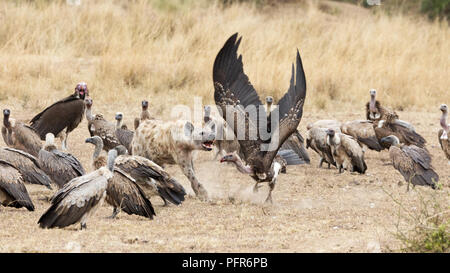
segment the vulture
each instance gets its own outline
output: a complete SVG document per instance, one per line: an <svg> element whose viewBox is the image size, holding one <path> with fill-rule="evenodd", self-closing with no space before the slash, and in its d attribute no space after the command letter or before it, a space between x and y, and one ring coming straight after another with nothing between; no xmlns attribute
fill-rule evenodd
<svg viewBox="0 0 450 273"><path fill-rule="evenodd" d="M141 114L139 118L135 118L134 124L135 130L136 130L140 123L145 120L151 120L155 119L151 116L149 110L148 112L148 108L149 104L147 100L143 100L141 103L142 110Z"/></svg>
<svg viewBox="0 0 450 273"><path fill-rule="evenodd" d="M397 119L399 118L397 114L392 110L382 106L379 101L376 100L376 91L375 89L371 89L369 90L370 94L370 100L366 105L366 116L367 120L375 121L382 120L386 119L386 115L388 114L392 115Z"/></svg>
<svg viewBox="0 0 450 273"><path fill-rule="evenodd" d="M117 156L117 151L113 149L108 153L107 166L101 168L85 175L72 179L56 192L51 201L51 205L38 221L41 228L62 228L73 224L80 223L81 229L87 229L87 219L103 204L107 194L108 183L114 176L114 161Z"/></svg>
<svg viewBox="0 0 450 273"><path fill-rule="evenodd" d="M327 135L327 143L331 148L332 154L336 163L339 173L342 173L344 168L350 172L356 172L364 174L367 169L367 166L364 160L364 153L361 147L356 140L352 137L348 135L341 133L336 133L333 129L329 129L326 131Z"/></svg>
<svg viewBox="0 0 450 273"><path fill-rule="evenodd" d="M351 121L343 123L340 128L342 133L349 135L356 139L361 146L365 146L372 150L380 152L384 148L380 145L376 136L372 121L368 120L354 120L356 121Z"/></svg>
<svg viewBox="0 0 450 273"><path fill-rule="evenodd" d="M441 112L442 110L442 115L440 119L440 124L442 128L442 129L439 130L438 135L438 139L441 146L441 147L450 163L450 143L449 139L450 129L450 124L447 123L448 112L448 108L446 104L442 104L440 107Z"/></svg>
<svg viewBox="0 0 450 273"><path fill-rule="evenodd" d="M19 171L12 165L4 160L0 159L0 203L4 206L19 208L25 207L28 211L34 211L35 208L30 198L26 188L22 177Z"/></svg>
<svg viewBox="0 0 450 273"><path fill-rule="evenodd" d="M158 165L149 159L139 156L126 155L127 152L125 146L120 145L115 148L118 152L119 155L115 162L115 167L133 178L139 186L151 195L159 195L163 200L166 206L168 201L176 205L180 205L185 199L186 192L182 185L180 184L174 179ZM97 168L103 164L105 160L100 155L103 143L98 136L94 136L85 140L87 143L95 144L94 159L94 167Z"/></svg>
<svg viewBox="0 0 450 273"><path fill-rule="evenodd" d="M117 122L116 123L116 129L121 129L128 130L128 129L127 125L123 124L123 114L122 112L118 112L115 114L115 118Z"/></svg>
<svg viewBox="0 0 450 273"><path fill-rule="evenodd" d="M40 138L32 128L27 125L10 118L10 113L11 113L9 109L3 109L3 120L2 135L5 143L10 147L24 151L36 157L41 149L42 145Z"/></svg>
<svg viewBox="0 0 450 273"><path fill-rule="evenodd" d="M309 130L312 128L321 128L332 129L336 131L334 132L341 132L341 127L342 123L338 121L334 120L319 120L313 123L309 123L307 126L307 130Z"/></svg>
<svg viewBox="0 0 450 273"><path fill-rule="evenodd" d="M387 149L389 148L389 142L385 142L381 144L381 138L391 135L395 135L399 139L400 143L403 143L407 145L415 145L421 148L424 148L427 141L412 128L403 124L397 122L396 116L388 113L385 117L387 118L385 120L381 120L374 122L373 127L374 125L375 134L378 140L382 146Z"/></svg>
<svg viewBox="0 0 450 273"><path fill-rule="evenodd" d="M50 189L52 189L51 184L51 180L49 176L42 170L37 158L23 151L11 148L0 148L0 160L4 161L15 167L19 172L25 182L32 184L36 184L45 186Z"/></svg>
<svg viewBox="0 0 450 273"><path fill-rule="evenodd" d="M330 145L328 145L327 140L327 129L319 127L312 127L307 131L306 136L306 148L310 148L309 147L319 154L320 158L319 164L319 168L321 168L324 162L328 164L328 169L332 165L336 166L336 163L333 157Z"/></svg>
<svg viewBox="0 0 450 273"><path fill-rule="evenodd" d="M306 82L301 60L298 50L296 57L296 71L293 63L290 84L287 92L280 100L276 108L271 113L268 118L263 105L257 93L243 70L242 54L238 57L237 52L241 39L237 39L239 33L235 33L226 42L216 57L213 68L214 97L216 105L220 108L219 112L233 130L238 139L241 151L244 156L243 160L247 163L249 175L258 183L265 182L271 183L269 195L266 200L270 201L274 183L274 159L283 143L296 131L301 119L306 95ZM243 121L245 126L234 126L236 121ZM278 114L278 118L271 118L274 113ZM264 125L264 129L259 127Z"/></svg>
<svg viewBox="0 0 450 273"><path fill-rule="evenodd" d="M304 138L303 138L298 130L296 130L282 145L280 149L281 150L291 150L295 152L302 161L301 165L302 164L309 164L310 162L309 154L304 146ZM270 114L274 109L273 104L273 97L267 95L266 100L265 108L266 110L267 118L269 118Z"/></svg>
<svg viewBox="0 0 450 273"><path fill-rule="evenodd" d="M104 147L103 145L105 151L108 151L112 149L121 144L119 140L116 136L116 126L115 124L104 119L103 114L98 114L92 115L91 111L92 107L92 99L86 102L89 104L88 108L89 112L87 116L88 122L88 127L91 137L95 136L99 136L103 141Z"/></svg>
<svg viewBox="0 0 450 273"><path fill-rule="evenodd" d="M88 124L88 130L92 136L91 130L92 122L94 121L95 117L92 113L92 108L93 102L91 98L89 97L84 99L86 100L84 101L85 105L85 113Z"/></svg>
<svg viewBox="0 0 450 273"><path fill-rule="evenodd" d="M46 143L39 153L38 157L38 161L41 168L43 170L49 175L55 184L60 188L61 188L69 181L77 177L84 175L85 171L82 165L77 158L70 154L57 150L57 149L54 143L54 136L52 133L48 133L46 137Z"/></svg>
<svg viewBox="0 0 450 273"><path fill-rule="evenodd" d="M89 92L86 83L82 82L76 85L74 94L71 95L51 105L35 116L30 122L31 126L38 134L41 140L45 140L47 133L51 133L54 135L62 138L62 149L67 151L67 142L68 134L74 130L82 120L85 110L85 104L84 100L86 96L89 96Z"/></svg>
<svg viewBox="0 0 450 273"><path fill-rule="evenodd" d="M123 113L119 112L115 114L115 119L117 120L115 132L115 135L121 145L125 146L128 152L131 154L132 149L131 148L131 143L133 139L134 133L134 132L127 129L126 125L123 125Z"/></svg>
<svg viewBox="0 0 450 273"><path fill-rule="evenodd" d="M107 191L106 202L112 206L113 206L113 213L110 218L115 218L120 211L121 210L130 215L133 214L142 216L148 218L152 218L155 213L152 205L141 188L137 184L135 180L130 175L119 168L115 167L114 170L114 175L109 181L106 191ZM107 156L102 147L102 140L97 136L93 136L95 137L86 139L86 143L91 143L95 145L95 149L93 155L93 166L95 170L99 169L107 165Z"/></svg>
<svg viewBox="0 0 450 273"><path fill-rule="evenodd" d="M240 152L240 146L238 141L235 136L233 131L228 127L226 122L221 118L216 118L211 116L211 106L204 106L204 120L205 126L210 126L212 131L216 132L216 138L213 144L217 148L217 152L214 158L215 161L220 153L223 156L228 153L236 152L240 153L241 158L243 156Z"/></svg>
<svg viewBox="0 0 450 273"><path fill-rule="evenodd" d="M436 189L436 183L438 182L439 178L438 174L436 173L431 165L431 157L428 151L415 145L407 145L401 144L398 137L394 135L390 135L381 139L382 143L388 142L390 147L389 152L394 168L400 172L408 184L407 187L407 191L409 191L409 183L413 183L413 186L418 185L429 186L434 189Z"/></svg>

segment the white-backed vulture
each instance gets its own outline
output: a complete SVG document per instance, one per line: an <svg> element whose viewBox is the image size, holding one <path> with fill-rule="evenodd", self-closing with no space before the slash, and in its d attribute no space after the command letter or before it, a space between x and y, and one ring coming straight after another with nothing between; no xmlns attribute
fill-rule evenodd
<svg viewBox="0 0 450 273"><path fill-rule="evenodd" d="M407 145L415 145L419 147L424 148L426 143L426 140L414 130L410 126L406 126L403 124L397 122L396 116L389 113L385 115L386 120L381 120L374 122L374 128L376 136L379 142L384 148L389 148L389 142L385 142L381 144L381 138L391 135L395 135L399 139L400 143L403 143Z"/></svg>
<svg viewBox="0 0 450 273"><path fill-rule="evenodd" d="M127 173L136 180L137 183L150 195L159 195L167 206L167 201L179 206L185 199L186 192L183 186L173 178L161 167L152 161L144 157L133 155L134 156L126 155L126 151L124 146L117 146L116 149L120 155L116 161L116 166Z"/></svg>
<svg viewBox="0 0 450 273"><path fill-rule="evenodd" d="M344 122L341 126L341 132L345 134L349 135L356 139L360 144L366 146L371 150L380 151L384 148L380 145L376 136L372 121L368 120L356 120L354 121Z"/></svg>
<svg viewBox="0 0 450 273"><path fill-rule="evenodd" d="M30 198L26 188L23 182L23 178L19 172L14 166L7 162L0 159L0 203L4 206L8 206L18 208L26 207L30 211L34 211L34 206Z"/></svg>
<svg viewBox="0 0 450 273"><path fill-rule="evenodd" d="M148 108L149 104L147 100L143 100L141 103L142 110L139 118L135 118L134 124L135 130L136 130L140 123L145 120L151 120L155 118L151 116L149 111Z"/></svg>
<svg viewBox="0 0 450 273"><path fill-rule="evenodd" d="M390 147L389 152L394 168L400 172L408 184L407 187L407 192L409 189L409 183L413 183L413 186L418 185L429 186L436 190L436 184L439 180L439 175L434 170L431 164L431 156L427 150L414 145L402 145L397 136L391 135L386 137L382 138L381 142L383 143L388 142Z"/></svg>
<svg viewBox="0 0 450 273"><path fill-rule="evenodd" d="M283 143L280 149L281 150L291 150L295 152L302 161L301 165L302 164L309 164L310 162L310 158L308 153L304 145L304 139L298 130L297 130L292 134L291 134L287 140ZM274 100L272 96L267 96L266 99L265 108L267 117L269 118L270 114L275 108L273 104Z"/></svg>
<svg viewBox="0 0 450 273"><path fill-rule="evenodd" d="M376 100L376 91L375 89L371 89L369 90L370 96L370 101L366 103L366 116L367 120L376 121L381 120L385 120L387 114L394 115L395 119L399 118L397 114L392 110L388 108L382 106L380 102Z"/></svg>
<svg viewBox="0 0 450 273"><path fill-rule="evenodd" d="M327 128L313 127L307 131L306 136L306 148L312 148L315 152L319 154L320 158L319 164L319 168L321 168L324 162L328 164L328 169L332 165L336 166L336 163L333 157L330 145L327 144Z"/></svg>
<svg viewBox="0 0 450 273"><path fill-rule="evenodd" d="M31 184L36 184L45 186L51 190L51 179L41 168L37 158L23 151L11 148L0 148L0 160L7 162L13 166L19 171L22 176L24 181Z"/></svg>
<svg viewBox="0 0 450 273"><path fill-rule="evenodd" d="M41 228L62 228L73 224L80 223L82 229L87 229L87 219L95 213L96 209L102 205L106 197L107 193L108 184L114 175L114 161L117 156L117 151L114 149L108 152L107 166L99 169L87 174L73 179L52 196L51 205L47 210L40 218L38 222Z"/></svg>
<svg viewBox="0 0 450 273"><path fill-rule="evenodd" d="M442 104L440 107L441 112L442 110L442 115L440 119L440 124L442 128L442 129L439 130L438 135L438 139L442 149L444 153L449 161L448 163L450 164L450 142L449 138L450 130L450 124L447 123L448 112L448 108L446 104Z"/></svg>
<svg viewBox="0 0 450 273"><path fill-rule="evenodd" d="M131 148L131 144L133 139L134 133L133 131L127 129L126 125L123 125L123 113L120 112L116 113L115 118L117 120L115 132L116 137L120 143L121 145L125 146L128 152L131 153L132 149Z"/></svg>
<svg viewBox="0 0 450 273"><path fill-rule="evenodd" d="M367 166L364 160L364 153L361 147L356 140L352 137L348 135L341 133L337 133L332 129L327 129L327 143L331 148L332 154L340 174L345 169L350 172L354 172L363 173L367 170Z"/></svg>
<svg viewBox="0 0 450 273"><path fill-rule="evenodd" d="M61 188L68 182L73 178L81 176L85 174L84 169L78 159L76 159L73 155L57 150L57 149L54 143L54 134L48 133L46 137L46 142L43 148L39 151L38 161L41 168L47 175L51 177L52 181L57 184L58 188Z"/></svg>
<svg viewBox="0 0 450 273"><path fill-rule="evenodd" d="M342 123L338 121L334 120L319 120L313 123L309 123L307 126L307 130L309 130L313 128L318 128L333 129L335 132L340 133L341 131L340 126L341 128Z"/></svg>
<svg viewBox="0 0 450 273"><path fill-rule="evenodd" d="M306 95L306 82L300 55L297 49L296 62L296 69L293 63L289 90L279 101L276 109L272 111L268 118L263 105L256 91L243 70L242 54L238 56L237 51L241 40L236 33L228 39L216 57L213 68L214 97L216 105L221 109L220 113L234 131L235 136L237 136L245 161L251 170L250 176L258 183L263 182L272 182L274 175L272 165L277 152L286 140L296 131L301 119ZM244 126L234 126L235 118L244 122ZM269 125L265 128L271 131L259 130L260 126ZM279 118L272 118L272 114L276 112Z"/></svg>
<svg viewBox="0 0 450 273"><path fill-rule="evenodd" d="M71 95L51 105L38 114L30 121L31 127L35 130L42 140L45 140L46 134L50 133L62 139L62 149L67 151L67 142L68 134L74 130L82 120L85 112L85 104L84 100L86 96L89 96L89 91L86 83L82 82L76 85L74 94Z"/></svg>
<svg viewBox="0 0 450 273"><path fill-rule="evenodd" d="M5 144L10 147L24 151L34 156L37 156L39 151L42 147L42 143L39 137L33 129L27 125L10 118L10 113L11 113L9 109L3 109L3 119L2 134Z"/></svg>
<svg viewBox="0 0 450 273"><path fill-rule="evenodd" d="M102 114L98 114L92 115L92 113L88 113L90 114L90 121L88 118L88 126L89 132L91 137L95 136L99 136L103 141L104 147L103 145L105 151L112 149L121 144L119 140L116 136L116 125L113 123L106 120L105 119ZM89 101L90 106L88 107L91 112L92 108L93 101Z"/></svg>
<svg viewBox="0 0 450 273"><path fill-rule="evenodd" d="M107 194L106 199L107 203L113 206L113 213L110 218L115 218L121 209L129 215L134 214L149 218L152 218L155 213L152 205L145 195L144 191L139 187L134 178L133 178L127 173L115 166L114 171L114 175L110 180L107 187ZM93 156L93 166L95 170L107 166L107 156L102 147L102 140L97 136L86 139L85 143L91 143L95 145Z"/></svg>

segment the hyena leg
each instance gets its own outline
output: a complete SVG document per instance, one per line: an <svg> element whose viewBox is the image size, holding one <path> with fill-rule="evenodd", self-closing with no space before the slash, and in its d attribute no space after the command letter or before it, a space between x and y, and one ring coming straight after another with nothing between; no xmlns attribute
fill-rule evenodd
<svg viewBox="0 0 450 273"><path fill-rule="evenodd" d="M180 160L179 163L183 173L184 173L191 183L191 186L194 192L199 198L203 200L207 200L208 196L208 194L206 190L198 180L195 175L192 159L188 160Z"/></svg>

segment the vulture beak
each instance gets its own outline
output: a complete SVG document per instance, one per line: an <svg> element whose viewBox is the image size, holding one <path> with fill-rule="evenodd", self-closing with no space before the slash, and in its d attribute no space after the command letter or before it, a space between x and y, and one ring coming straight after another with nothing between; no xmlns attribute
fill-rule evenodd
<svg viewBox="0 0 450 273"><path fill-rule="evenodd" d="M94 144L94 142L93 138L87 138L85 141L85 143L90 143Z"/></svg>
<svg viewBox="0 0 450 273"><path fill-rule="evenodd" d="M226 155L224 156L220 159L220 163L227 162L233 161L232 160L232 155Z"/></svg>

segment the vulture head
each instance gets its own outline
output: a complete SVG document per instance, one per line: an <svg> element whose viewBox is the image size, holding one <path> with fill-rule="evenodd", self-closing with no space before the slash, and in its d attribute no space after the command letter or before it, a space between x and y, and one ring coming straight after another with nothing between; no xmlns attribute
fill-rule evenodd
<svg viewBox="0 0 450 273"><path fill-rule="evenodd" d="M89 96L89 91L85 82L80 82L82 83L78 83L75 88L75 95L79 97L79 98L84 100L86 96Z"/></svg>
<svg viewBox="0 0 450 273"><path fill-rule="evenodd" d="M88 97L89 98L85 98L85 101L84 99L86 107L89 109L91 108L93 104L93 100L92 99Z"/></svg>
<svg viewBox="0 0 450 273"><path fill-rule="evenodd" d="M4 109L3 112L4 117L3 122L4 126L7 128L11 127L10 126L9 120L10 114L10 110L8 109Z"/></svg>
<svg viewBox="0 0 450 273"><path fill-rule="evenodd" d="M220 159L220 161L221 163L226 162L237 162L239 159L238 155L234 152L232 153L227 154Z"/></svg>
<svg viewBox="0 0 450 273"><path fill-rule="evenodd" d="M115 120L118 120L116 121L121 122L123 119L123 113L121 112L117 112L115 115Z"/></svg>
<svg viewBox="0 0 450 273"><path fill-rule="evenodd" d="M340 138L337 137L334 129L328 129L326 130L327 138L327 144L330 145L338 145L340 142Z"/></svg>
<svg viewBox="0 0 450 273"><path fill-rule="evenodd" d="M370 89L369 91L371 99L375 100L376 94L376 90L374 89Z"/></svg>
<svg viewBox="0 0 450 273"><path fill-rule="evenodd" d="M94 137L87 138L85 141L85 143L90 143L94 145L95 146L100 146L98 145L103 144L103 140L98 136L92 136Z"/></svg>
<svg viewBox="0 0 450 273"><path fill-rule="evenodd" d="M369 109L371 113L375 113L377 112L376 105L376 90L374 89L369 89L370 97ZM379 118L376 116L375 114L375 118Z"/></svg>
<svg viewBox="0 0 450 273"><path fill-rule="evenodd" d="M448 106L445 104L441 104L440 109L443 113L444 114L448 113Z"/></svg>
<svg viewBox="0 0 450 273"><path fill-rule="evenodd" d="M204 122L207 123L211 120L211 107L209 105L205 105L207 106L204 106Z"/></svg>
<svg viewBox="0 0 450 273"><path fill-rule="evenodd" d="M393 146L391 145L398 146L400 143L399 138L393 135L389 135L391 136L383 137L380 141L380 142L383 146L384 145L388 144L388 146Z"/></svg>
<svg viewBox="0 0 450 273"><path fill-rule="evenodd" d="M117 151L118 155L124 155L128 154L128 151L125 146L121 145L119 145L114 148Z"/></svg>
<svg viewBox="0 0 450 273"><path fill-rule="evenodd" d="M141 103L142 107L142 110L146 111L148 108L149 103L148 102L147 100L143 100Z"/></svg>
<svg viewBox="0 0 450 273"><path fill-rule="evenodd" d="M44 149L48 151L50 151L54 149L56 149L55 141L55 137L54 134L50 133L47 133L45 137L45 144L43 148Z"/></svg>
<svg viewBox="0 0 450 273"><path fill-rule="evenodd" d="M268 106L271 106L273 102L273 97L271 96L267 96L266 98L266 102Z"/></svg>

